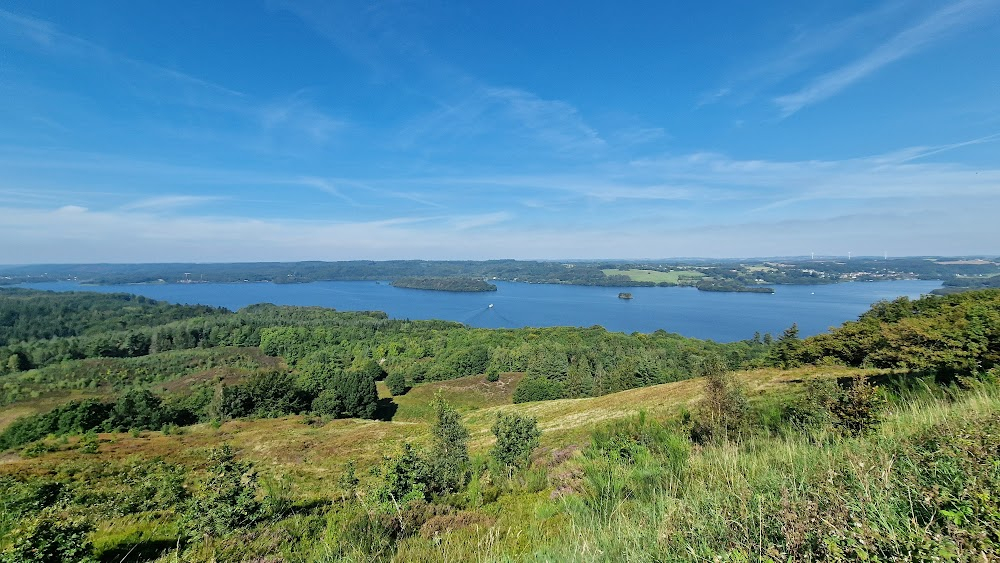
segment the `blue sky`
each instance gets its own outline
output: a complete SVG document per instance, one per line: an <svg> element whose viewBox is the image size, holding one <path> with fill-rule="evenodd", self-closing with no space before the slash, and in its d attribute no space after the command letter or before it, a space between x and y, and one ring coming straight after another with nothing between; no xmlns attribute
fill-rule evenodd
<svg viewBox="0 0 1000 563"><path fill-rule="evenodd" d="M225 2L0 1L0 263L391 259L752 257L808 254L901 255L1000 254L1000 0L699 2L498 2L281 0Z"/></svg>

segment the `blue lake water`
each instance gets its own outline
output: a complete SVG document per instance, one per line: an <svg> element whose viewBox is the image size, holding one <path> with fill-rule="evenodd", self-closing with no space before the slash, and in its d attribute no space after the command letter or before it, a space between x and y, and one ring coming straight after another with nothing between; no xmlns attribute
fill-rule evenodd
<svg viewBox="0 0 1000 563"><path fill-rule="evenodd" d="M939 281L899 281L846 283L815 286L775 286L775 294L701 292L692 288L635 287L623 288L496 282L499 291L482 293L455 293L394 288L387 283L336 281L301 284L273 284L267 283L83 286L73 282L25 284L21 287L61 291L127 292L175 303L221 306L234 310L256 303L329 307L341 310L380 310L397 319L440 319L458 321L474 327L581 326L601 325L611 331L650 332L660 329L696 338L730 341L751 338L755 331L777 335L796 322L802 336L817 334L863 313L876 301L904 296L915 298L941 286ZM634 299L624 300L617 298L620 291L632 292Z"/></svg>

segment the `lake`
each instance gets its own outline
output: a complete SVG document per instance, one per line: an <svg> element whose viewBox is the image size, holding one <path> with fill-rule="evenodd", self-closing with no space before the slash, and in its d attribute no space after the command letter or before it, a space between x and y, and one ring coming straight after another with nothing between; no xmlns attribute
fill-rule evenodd
<svg viewBox="0 0 1000 563"><path fill-rule="evenodd" d="M380 310L397 319L440 319L458 321L474 327L575 326L584 327L600 325L612 331L651 332L660 329L696 338L729 341L751 338L756 331L778 335L793 323L797 323L802 337L819 333L848 320L854 320L876 301L904 296L915 298L941 286L939 281L908 280L877 282L859 282L812 286L774 286L775 294L702 292L690 287L639 287L625 288L497 282L498 292L456 293L395 288L386 282L336 281L295 284L248 283L244 284L187 284L82 286L74 282L23 284L19 287L61 291L128 292L174 303L215 305L235 310L256 303L329 307L341 310ZM617 298L621 290L634 294L632 301Z"/></svg>

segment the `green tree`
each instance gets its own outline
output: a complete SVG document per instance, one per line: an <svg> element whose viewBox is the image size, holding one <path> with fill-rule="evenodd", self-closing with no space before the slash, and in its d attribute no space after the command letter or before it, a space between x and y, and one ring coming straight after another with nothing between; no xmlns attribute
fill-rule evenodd
<svg viewBox="0 0 1000 563"><path fill-rule="evenodd" d="M713 372L705 377L704 394L698 406L700 418L692 430L692 436L696 441L719 440L728 440L738 435L744 430L749 409L749 404L744 389L731 374L724 372Z"/></svg>
<svg viewBox="0 0 1000 563"><path fill-rule="evenodd" d="M393 396L400 396L405 394L410 388L402 371L395 371L387 376L385 382L389 390Z"/></svg>
<svg viewBox="0 0 1000 563"><path fill-rule="evenodd" d="M783 332L774 345L770 352L769 357L772 365L786 369L797 367L802 364L803 346L802 340L799 337L799 330L795 322L790 327Z"/></svg>
<svg viewBox="0 0 1000 563"><path fill-rule="evenodd" d="M506 413L500 412L491 430L496 438L496 442L489 455L500 464L510 469L520 469L527 466L532 452L538 445L541 432L538 428L537 419L520 415L516 413Z"/></svg>
<svg viewBox="0 0 1000 563"><path fill-rule="evenodd" d="M199 491L193 495L183 515L181 526L190 540L195 541L210 537L220 537L232 532L253 525L263 516L263 505L258 499L259 489L257 475L251 462L237 460L232 449L227 443L210 453L210 475Z"/></svg>
<svg viewBox="0 0 1000 563"><path fill-rule="evenodd" d="M518 403L558 399L564 396L563 385L557 381L553 381L545 377L530 377L526 376L520 381L513 394L513 402Z"/></svg>
<svg viewBox="0 0 1000 563"><path fill-rule="evenodd" d="M342 416L343 410L343 402L336 389L332 388L322 390L317 397L313 400L311 405L312 411L318 414L336 417Z"/></svg>
<svg viewBox="0 0 1000 563"><path fill-rule="evenodd" d="M30 366L30 363L22 352L13 352L7 360L7 369L11 372L18 372L27 370Z"/></svg>
<svg viewBox="0 0 1000 563"><path fill-rule="evenodd" d="M349 370L339 373L334 381L334 388L343 403L342 416L356 418L373 418L377 408L378 396L374 377L372 373Z"/></svg>
<svg viewBox="0 0 1000 563"><path fill-rule="evenodd" d="M445 493L458 491L467 484L469 457L468 446L469 432L461 422L460 414L448 403L443 398L439 391L434 400L435 422L432 428L432 444L429 457L432 479L432 492Z"/></svg>

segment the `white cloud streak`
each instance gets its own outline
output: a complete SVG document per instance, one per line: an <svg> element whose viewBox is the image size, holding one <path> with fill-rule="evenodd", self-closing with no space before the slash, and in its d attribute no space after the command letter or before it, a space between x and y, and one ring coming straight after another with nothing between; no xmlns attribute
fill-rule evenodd
<svg viewBox="0 0 1000 563"><path fill-rule="evenodd" d="M171 211L181 208L197 206L222 200L227 199L220 196L167 195L143 199L126 204L118 208L122 211L135 211L158 212Z"/></svg>
<svg viewBox="0 0 1000 563"><path fill-rule="evenodd" d="M783 117L787 117L808 106L830 98L855 83L873 74L888 65L913 54L951 35L997 5L995 0L965 0L952 3L930 14L918 23L896 34L863 56L848 64L822 75L795 92L777 97L773 101L779 108Z"/></svg>

